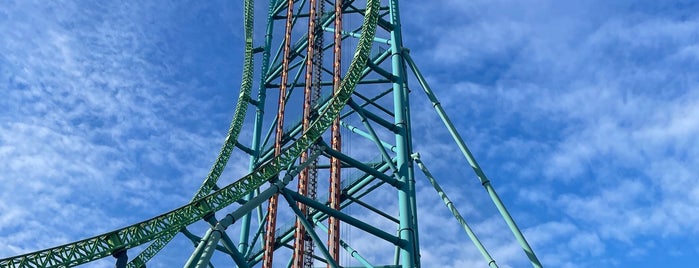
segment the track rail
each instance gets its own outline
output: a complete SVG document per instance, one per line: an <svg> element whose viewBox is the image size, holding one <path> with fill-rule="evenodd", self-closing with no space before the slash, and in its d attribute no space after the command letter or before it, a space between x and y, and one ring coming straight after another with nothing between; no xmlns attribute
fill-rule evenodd
<svg viewBox="0 0 699 268"><path fill-rule="evenodd" d="M346 76L331 101L303 135L278 155L271 159L249 174L219 190L206 195L213 187L229 157L238 134L241 130L246 108L250 92L245 92L246 78L243 79L243 85L229 133L220 154L209 175L195 197L194 201L179 208L148 220L90 238L52 248L0 260L0 267L68 267L75 266L106 257L119 251L132 248L152 241L156 241L161 237L175 234L180 230L210 214L222 209L236 201L274 177L291 164L323 134L331 125L351 96L357 83L361 78L369 56L375 34L379 13L380 0L368 0L361 34L357 48ZM251 61L248 44L251 39L246 33L246 62ZM251 0L246 0L246 10L250 6Z"/></svg>
<svg viewBox="0 0 699 268"><path fill-rule="evenodd" d="M227 135L223 145L209 173L202 184L193 197L192 201L199 199L210 193L216 184L227 163L234 148L242 128L247 111L248 103L251 97L254 64L253 61L253 42L254 0L244 0L244 32L245 40L241 87L238 99ZM150 245L131 261L127 265L128 268L138 268L142 267L161 250L176 236L177 232L173 232L164 234L153 241Z"/></svg>

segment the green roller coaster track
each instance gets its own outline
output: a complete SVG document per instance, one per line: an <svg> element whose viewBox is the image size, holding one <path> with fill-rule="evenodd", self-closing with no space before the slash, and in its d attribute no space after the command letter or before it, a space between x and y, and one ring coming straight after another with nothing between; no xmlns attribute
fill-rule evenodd
<svg viewBox="0 0 699 268"><path fill-rule="evenodd" d="M261 186L296 161L302 152L310 147L333 122L349 99L364 70L372 44L378 16L379 0L368 1L365 19L362 29L362 36L346 77L342 81L339 93L335 95L326 108L312 124L308 131L280 154L256 170L224 188L207 195L220 175L230 155L238 135L240 133L252 84L252 27L250 23L252 19L252 0L245 0L246 22L245 26L246 36L244 75L241 91L229 132L221 152L208 176L197 193L193 202L174 210L156 217L124 228L72 243L36 252L0 260L0 267L56 267L75 266L108 256L120 250L129 249L156 240L161 240L163 236L171 236L184 227L197 221L208 215L229 205ZM144 257L136 263L148 261Z"/></svg>
<svg viewBox="0 0 699 268"><path fill-rule="evenodd" d="M263 161L248 174L221 189L217 184L238 141L252 98L254 58L257 49L253 44L254 0L245 0L243 9L245 45L240 93L225 141L210 171L188 204L148 220L79 241L22 255L0 259L0 267L71 267L87 263L149 243L126 267L134 268L143 267L179 233L192 224L208 217L240 200L248 200L268 182L278 186L267 189L282 194L291 203L300 202L314 208L309 221L301 220L307 229L319 228L328 229L319 221L328 217L336 217L395 245L404 253L402 265L396 260L396 267L420 267L417 230L408 230L416 227L414 187L413 182L408 182L412 177L412 168L402 171L414 161L425 174L483 255L490 267L497 267L493 259L478 240L416 154L411 151L409 117L409 112L395 114L396 123L383 120L363 108L367 105L379 106L373 102L387 93L371 99L358 95L367 102L359 104L352 100L358 83L392 83L393 92L404 90L406 66L410 67L442 120L502 215L534 267L543 267L526 241L452 124L401 42L397 0L389 0L388 7L382 8L380 0L367 0L365 9L353 8L347 12L360 13L364 18L359 29L354 31L343 31L344 37L357 37L356 50L336 93L321 103L322 109L309 126L277 155L260 157ZM333 210L318 202L284 189L284 185L308 163L297 163L300 155L314 144L321 144L324 154L332 155L398 189L402 198L400 219L395 219L401 227L397 234L393 235ZM342 122L344 126L376 143L383 159L373 166L354 160L328 148L321 139L337 118L343 118L343 110L350 107L361 117L366 132ZM399 144L394 146L382 141L368 122L371 120L395 133ZM238 218L229 218L213 224L194 256L195 262L206 249L206 240L212 233L231 224ZM341 241L341 246L366 267L374 267L345 242ZM283 1L270 2L270 18L285 7ZM390 44L391 49L371 56L374 43ZM406 110L407 96L396 95L397 110ZM249 264L241 259L236 249L230 249L239 268ZM376 64L391 58L393 72L384 70ZM281 67L268 69L263 63L263 74L271 74L268 79L281 72ZM377 27L391 33L391 37L387 39L376 35ZM237 215L249 214L252 208L246 207L236 211ZM372 72L382 79L362 81ZM361 204L360 197L349 194L347 198ZM330 266L338 265L331 258L325 258ZM290 231L279 236L290 240ZM285 171L287 176L282 181L277 177ZM247 251L248 260L258 258ZM390 156L387 149L398 154L395 158ZM319 250L327 257L327 250L321 246ZM309 232L317 243L319 238L313 232ZM296 44L295 51L308 44ZM392 176L382 174L388 170L394 171ZM323 26L323 30L333 32L331 28ZM382 215L382 211L366 206ZM355 1L345 1L349 7ZM265 55L264 63L269 60L269 55ZM295 213L299 211L290 204Z"/></svg>

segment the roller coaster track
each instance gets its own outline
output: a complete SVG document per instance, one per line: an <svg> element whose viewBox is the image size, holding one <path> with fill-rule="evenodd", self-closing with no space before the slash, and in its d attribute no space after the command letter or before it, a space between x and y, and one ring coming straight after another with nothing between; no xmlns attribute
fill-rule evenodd
<svg viewBox="0 0 699 268"><path fill-rule="evenodd" d="M274 178L287 167L294 163L302 152L306 150L330 127L350 98L366 67L376 30L379 13L380 0L368 0L361 29L361 35L357 44L357 48L346 75L342 81L337 92L305 133L275 157L267 161L249 174L222 188L212 192L230 156L242 127L251 93L253 65L252 26L253 0L245 0L245 53L242 84L240 94L225 142L211 170L191 202L181 207L153 218L116 230L60 246L0 260L0 267L71 267L90 262L146 243L154 242L128 265L132 267L139 267L146 262L171 240L174 235L185 227L230 205Z"/></svg>

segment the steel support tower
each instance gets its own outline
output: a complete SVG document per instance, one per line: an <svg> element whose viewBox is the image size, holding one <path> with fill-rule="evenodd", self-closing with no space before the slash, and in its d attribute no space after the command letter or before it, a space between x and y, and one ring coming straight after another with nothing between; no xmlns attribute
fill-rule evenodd
<svg viewBox="0 0 699 268"><path fill-rule="evenodd" d="M485 265L497 267L496 263L456 209L412 147L408 74L413 75L467 160L463 162L472 168L535 268L541 264L446 114L402 42L398 0L270 0L267 6L255 7L254 0L245 0L243 8L245 41L242 81L238 100L228 134L211 170L189 204L151 219L87 239L48 249L0 260L0 267L71 267L113 255L117 267L143 267L176 237L190 239L196 247L185 250L192 254L183 263L185 267L214 267L222 258L239 267L420 267L419 218L416 202L416 168L426 177L483 256ZM245 165L249 173L227 185L221 185L220 177L226 167L242 163L227 163L232 154L241 154L250 159ZM253 25L256 8L266 10L266 23L257 27Z"/></svg>

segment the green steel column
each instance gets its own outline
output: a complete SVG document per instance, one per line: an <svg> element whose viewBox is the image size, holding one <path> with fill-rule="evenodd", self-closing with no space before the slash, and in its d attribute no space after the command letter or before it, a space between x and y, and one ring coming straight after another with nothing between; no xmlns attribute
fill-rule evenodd
<svg viewBox="0 0 699 268"><path fill-rule="evenodd" d="M227 252L232 258L239 268L249 268L246 261L244 257L236 247L232 240L230 238L225 232L221 232L221 236L220 238L224 248L229 252ZM210 225L210 227L215 227L218 222L216 219L214 214L204 218ZM218 249L218 245L214 245L217 249ZM249 215L250 213L245 214Z"/></svg>
<svg viewBox="0 0 699 268"><path fill-rule="evenodd" d="M207 230L207 231L201 240L188 260L183 267L188 268L194 268L199 261L204 251L208 241L211 236L213 229L211 228Z"/></svg>
<svg viewBox="0 0 699 268"><path fill-rule="evenodd" d="M472 154L459 134L438 100L410 56L409 51L405 50L404 56L409 66L416 76L423 89L436 111L448 130L479 179L482 185L483 185L502 216L525 252L533 266L537 268L543 267L525 238L521 231L517 226L512 217L495 191L490 182L476 161Z"/></svg>
<svg viewBox="0 0 699 268"><path fill-rule="evenodd" d="M253 172L258 162L261 149L260 142L264 115L264 111L266 96L266 90L264 81L266 80L265 74L267 73L269 63L273 26L273 18L272 13L276 0L270 0L265 39L265 44L263 52L262 60L260 84L258 87L258 94L256 102L256 115L254 123L251 149L255 152L250 156L249 171ZM250 221L251 223L252 212L250 212L241 219L241 226L238 249L245 256L249 247ZM245 197L245 200L249 200L253 197L254 193L251 193Z"/></svg>
<svg viewBox="0 0 699 268"><path fill-rule="evenodd" d="M408 101L408 94L403 71L405 68L402 53L403 47L402 43L401 28L399 13L398 0L389 0L390 23L392 27L391 32L392 75L394 76L393 88L394 100L395 125L397 129L395 137L397 149L396 163L398 170L398 176L403 184L398 190L399 214L399 237L403 240L407 242L405 246L401 248L401 263L403 268L420 267L419 252L419 246L417 241L418 231L416 224L417 210L416 212L414 180L410 158L411 152L411 144L410 137L408 133L409 129Z"/></svg>
<svg viewBox="0 0 699 268"><path fill-rule="evenodd" d="M196 264L195 268L204 268L209 266L210 260L212 256L216 249L216 246L221 238L225 230L214 229L209 238L206 242L206 246L205 246L200 258Z"/></svg>

